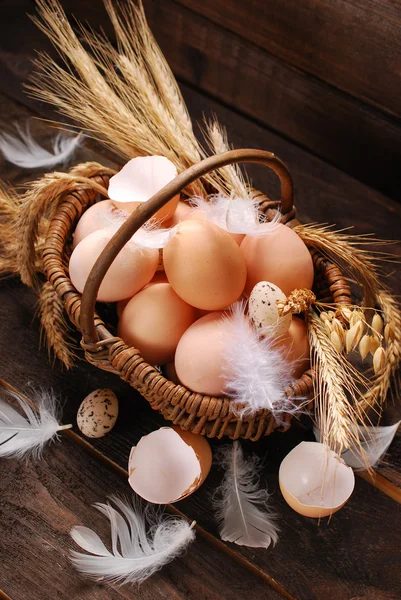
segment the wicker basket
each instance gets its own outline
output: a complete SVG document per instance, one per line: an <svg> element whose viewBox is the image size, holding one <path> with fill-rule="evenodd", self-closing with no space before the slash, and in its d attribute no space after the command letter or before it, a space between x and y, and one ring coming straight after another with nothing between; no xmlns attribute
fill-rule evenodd
<svg viewBox="0 0 401 600"><path fill-rule="evenodd" d="M260 192L253 192L269 221L280 211L280 221L290 227L300 223L295 218L292 180L286 167L277 157L266 151L245 149L226 152L206 159L183 172L152 198L137 209L115 234L93 267L82 295L77 293L68 276L68 261L71 250L71 235L82 212L96 201L98 192L84 184L74 192L68 193L61 199L55 216L51 221L44 247L43 258L46 277L62 300L70 320L82 333L82 345L87 360L102 369L115 373L137 390L148 400L153 409L158 411L169 421L195 433L220 438L225 434L233 439L242 438L256 440L278 428L283 431L288 429L291 419L290 414L284 415L284 423L279 426L268 410L260 410L254 416L240 420L232 413L229 398L216 398L195 393L166 379L158 370L144 361L137 349L128 346L119 338L111 334L95 311L96 295L102 280L112 262L137 229L141 226L162 206L192 182L215 169L238 162L259 163L269 167L278 175L281 185L281 199L273 202ZM327 260L314 249L310 248L315 270L315 283L314 290L319 300L347 305L351 305L350 290L338 267ZM308 370L303 376L286 390L286 396L307 398L312 405L313 391L313 370ZM94 181L107 189L110 176L106 173L95 176Z"/></svg>

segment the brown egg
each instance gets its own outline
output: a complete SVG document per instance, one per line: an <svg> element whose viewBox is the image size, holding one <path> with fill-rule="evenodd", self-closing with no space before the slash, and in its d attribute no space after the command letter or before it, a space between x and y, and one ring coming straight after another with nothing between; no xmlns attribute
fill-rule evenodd
<svg viewBox="0 0 401 600"><path fill-rule="evenodd" d="M207 221L208 219L206 212L201 208L196 208L198 209L193 209L191 213L190 212L186 218L187 219L195 219L200 220ZM234 233L227 231L231 237L235 240L238 245L240 245L243 240L245 236L245 234L238 233Z"/></svg>
<svg viewBox="0 0 401 600"><path fill-rule="evenodd" d="M246 274L246 266L241 250L229 234L217 226L209 222L191 219L182 222L177 233L164 249L164 265L166 274L170 283L178 295L188 303L200 309L213 310L221 309L234 302L240 297L245 286Z"/></svg>
<svg viewBox="0 0 401 600"><path fill-rule="evenodd" d="M158 260L158 250L141 248L132 244L127 244L120 252L109 268L99 288L97 300L103 302L114 302L131 297L150 281L155 274ZM85 237L75 248L70 258L69 265L69 272L72 283L80 293L82 293L90 272L97 259L114 234L112 230L103 229L94 232Z"/></svg>
<svg viewBox="0 0 401 600"><path fill-rule="evenodd" d="M118 318L120 318L123 311L126 305L127 305L131 298L126 298L126 299L118 301L117 304L116 310Z"/></svg>
<svg viewBox="0 0 401 600"><path fill-rule="evenodd" d="M181 383L192 391L214 396L219 396L223 394L224 382L222 374L224 359L224 341L227 324L222 317L224 313L220 312L213 312L199 319L189 327L180 340L177 347L175 357L175 367L177 375Z"/></svg>
<svg viewBox="0 0 401 600"><path fill-rule="evenodd" d="M265 236L261 237L246 236L240 246L245 259L247 270L247 280L245 288L245 292L248 296L256 284L261 281L269 281L279 287L285 295L289 295L294 289L306 288L311 289L314 277L313 261L306 246L298 235L291 229L284 225L280 224ZM260 226L268 228L270 224Z"/></svg>
<svg viewBox="0 0 401 600"><path fill-rule="evenodd" d="M285 354L289 361L295 361L294 367L292 375L296 378L300 378L304 372L310 368L310 353L307 326L304 320L298 317L293 316L292 321L287 333L280 337L277 343L284 350Z"/></svg>
<svg viewBox="0 0 401 600"><path fill-rule="evenodd" d="M84 212L78 222L73 237L73 248L75 248L79 243L81 241L92 232L102 229L112 224L112 219L113 209L116 210L111 200L103 200L93 205Z"/></svg>
<svg viewBox="0 0 401 600"><path fill-rule="evenodd" d="M187 202L180 200L170 222L169 221L169 226L174 226L180 222L189 218L192 211L191 206Z"/></svg>
<svg viewBox="0 0 401 600"><path fill-rule="evenodd" d="M156 283L146 287L133 297L122 312L118 326L118 335L129 345L138 349L146 362L155 365L161 365L173 360L177 345L182 335L196 319L196 309L183 301L174 291L169 283Z"/></svg>
<svg viewBox="0 0 401 600"><path fill-rule="evenodd" d="M167 379L172 382L176 384L180 384L175 368L174 362L172 361L164 365L162 370L165 377Z"/></svg>
<svg viewBox="0 0 401 600"><path fill-rule="evenodd" d="M156 272L156 273L149 283L146 285L144 289L149 286L158 283L168 283L167 277L166 276L164 272Z"/></svg>

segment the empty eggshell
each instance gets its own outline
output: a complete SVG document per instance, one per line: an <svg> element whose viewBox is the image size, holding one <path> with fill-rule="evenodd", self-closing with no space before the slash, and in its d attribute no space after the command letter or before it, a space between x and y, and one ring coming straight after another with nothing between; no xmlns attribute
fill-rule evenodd
<svg viewBox="0 0 401 600"><path fill-rule="evenodd" d="M151 248L141 248L130 242L121 251L111 265L100 286L97 298L98 301L111 302L122 300L133 296L152 279L156 271L159 253L157 249ZM103 229L91 233L80 242L74 250L70 258L69 267L70 278L76 289L82 293L89 274L97 259L113 235L113 231Z"/></svg>
<svg viewBox="0 0 401 600"><path fill-rule="evenodd" d="M175 357L175 367L177 375L181 383L192 391L214 396L219 396L223 394L225 381L222 377L223 365L225 360L224 351L224 341L228 324L222 317L224 313L216 311L208 314L194 322L182 336L177 347Z"/></svg>
<svg viewBox="0 0 401 600"><path fill-rule="evenodd" d="M279 473L279 479L280 489L286 501L290 507L300 514L308 517L319 518L331 515L343 507L351 495L354 488L355 478L352 469L345 464L343 460L325 445L317 442L302 442L285 457L280 466Z"/></svg>
<svg viewBox="0 0 401 600"><path fill-rule="evenodd" d="M164 249L164 265L167 278L178 295L189 304L201 309L212 310L222 309L234 302L240 297L244 288L246 277L246 271L245 262L239 247L228 233L212 223L205 221L191 219L180 222L178 231Z"/></svg>
<svg viewBox="0 0 401 600"><path fill-rule="evenodd" d="M177 170L173 163L163 156L141 156L130 160L117 174L110 178L108 193L114 205L121 209L132 212L142 203L149 199L177 176ZM175 211L179 201L179 195L177 195L154 214L155 219L163 222L171 219Z"/></svg>
<svg viewBox="0 0 401 600"><path fill-rule="evenodd" d="M89 394L82 402L78 410L77 417L77 424L79 429L86 437L95 438L100 438L107 434L115 425L118 415L118 400L114 393L108 389L98 389Z"/></svg>
<svg viewBox="0 0 401 600"><path fill-rule="evenodd" d="M287 332L291 324L292 315L288 314L282 317L279 317L276 301L286 299L285 294L281 291L279 287L269 282L262 281L255 285L251 293L249 299L249 316L255 327L260 330L267 328L271 331L274 327L274 333L278 336Z"/></svg>
<svg viewBox="0 0 401 600"><path fill-rule="evenodd" d="M123 213L115 208L110 200L105 200L98 202L85 211L79 220L73 235L73 249L88 235L93 232L107 227L113 224L113 210L119 213L119 222L122 221L121 216ZM127 212L127 217L129 216Z"/></svg>
<svg viewBox="0 0 401 600"><path fill-rule="evenodd" d="M260 229L271 229L266 235L261 237L246 236L240 246L245 259L247 270L247 279L245 292L248 296L255 285L261 281L269 281L278 286L287 296L295 289L307 288L311 289L313 283L314 273L313 262L307 247L298 235L291 229L285 225L279 224L272 229L270 223L260 225Z"/></svg>
<svg viewBox="0 0 401 600"><path fill-rule="evenodd" d="M129 484L136 493L147 501L157 504L168 504L182 499L194 492L204 481L210 470L212 459L210 445L204 437L182 430L178 427L163 427L141 438L136 447L132 448L128 463L129 479Z"/></svg>
<svg viewBox="0 0 401 600"><path fill-rule="evenodd" d="M182 335L195 320L197 316L195 308L189 305L177 295L170 284L166 283L156 283L147 286L133 297L127 304L122 313L118 325L118 335L129 345L138 349L146 362L155 365L161 365L173 360L177 345Z"/></svg>

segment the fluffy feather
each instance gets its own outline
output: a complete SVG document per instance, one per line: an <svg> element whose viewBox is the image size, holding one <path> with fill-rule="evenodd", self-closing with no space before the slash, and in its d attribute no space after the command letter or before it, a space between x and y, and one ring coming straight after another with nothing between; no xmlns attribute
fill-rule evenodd
<svg viewBox="0 0 401 600"><path fill-rule="evenodd" d="M349 466L356 470L365 470L369 467L375 468L390 447L401 421L389 426L380 426L374 427L372 426L356 427L357 433L360 441L360 445L355 443L348 449L342 453L341 457L345 462ZM318 428L314 427L314 433L317 440L320 441L320 432Z"/></svg>
<svg viewBox="0 0 401 600"><path fill-rule="evenodd" d="M54 137L52 145L52 152L45 149L33 138L28 125L23 129L18 125L16 125L19 137L6 133L0 134L0 150L8 161L20 167L29 169L38 168L52 167L60 163L66 163L71 157L82 141L82 136L78 135L74 136L60 132Z"/></svg>
<svg viewBox="0 0 401 600"><path fill-rule="evenodd" d="M274 338L270 338L266 329L264 337L260 337L245 315L245 303L237 302L232 307L232 313L227 319L227 328L225 332L225 359L223 367L223 376L225 380L225 392L230 396L234 412L240 417L252 415L261 409L268 409L274 416L277 422L281 422L283 413L289 412L293 414L302 411L302 406L297 404L285 394L285 390L294 380L290 373L292 369L289 361L282 350L273 345Z"/></svg>
<svg viewBox="0 0 401 600"><path fill-rule="evenodd" d="M278 528L276 524L276 516L266 507L269 495L266 489L259 489L259 483L258 470L260 466L260 459L255 455L245 460L239 442L235 441L232 446L222 447L219 458L221 466L225 468L225 474L221 485L218 489L215 497L216 517L219 523L219 533L223 541L229 541L241 546L268 548L271 544L275 545L278 538Z"/></svg>
<svg viewBox="0 0 401 600"><path fill-rule="evenodd" d="M179 227L179 224L173 227L167 228L160 227L160 223L153 219L144 224L132 237L129 243L131 243L143 248L155 248L157 249L164 248L177 232ZM117 210L113 208L110 208L104 212L104 219L105 227L117 231L121 225L125 222L130 215L128 212L121 210Z"/></svg>
<svg viewBox="0 0 401 600"><path fill-rule="evenodd" d="M258 203L248 197L233 196L231 197L220 193L209 197L208 200L200 196L191 197L191 204L195 210L201 210L206 213L206 218L223 229L231 233L245 234L256 237L264 236L274 229L279 221L280 216L278 212L276 216L270 224L270 228L264 228L260 231L260 223L263 222L263 216L259 212Z"/></svg>
<svg viewBox="0 0 401 600"><path fill-rule="evenodd" d="M20 413L2 398L0 396L0 457L17 458L30 455L36 458L41 456L45 444L54 438L60 430L70 428L72 425L59 425L57 417L57 406L54 396L49 392L39 392L32 402L38 407L37 412L29 405L28 401L16 392L2 390L2 393L18 403L24 414Z"/></svg>
<svg viewBox="0 0 401 600"><path fill-rule="evenodd" d="M194 524L190 525L186 520L161 515L153 506L149 505L144 510L135 499L130 504L112 496L112 500L118 511L109 503L104 504L100 503L94 505L98 510L109 519L111 528L112 551L110 552L95 532L85 527L76 526L72 529L71 535L75 542L90 555L74 551L72 555L72 562L78 570L90 577L95 579L119 584L130 583L141 583L166 564L182 553L195 537L193 528ZM150 532L145 531L147 523L150 527Z"/></svg>

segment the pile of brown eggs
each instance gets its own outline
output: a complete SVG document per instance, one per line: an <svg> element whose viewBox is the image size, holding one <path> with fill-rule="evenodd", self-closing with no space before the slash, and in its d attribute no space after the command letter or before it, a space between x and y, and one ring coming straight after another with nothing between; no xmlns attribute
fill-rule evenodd
<svg viewBox="0 0 401 600"><path fill-rule="evenodd" d="M113 262L99 289L98 302L117 302L118 334L127 344L138 349L145 361L152 365L163 365L166 376L196 392L218 396L224 394L224 382L221 375L224 343L224 315L229 315L229 306L242 298L249 298L249 316L255 327L277 324L277 343L281 345L294 366L294 376L299 376L305 369L309 352L305 325L302 319L288 315L279 322L275 300L283 299L295 289L313 287L313 263L308 249L296 233L284 225L259 224L257 236L230 232L207 219L206 213L183 202L176 196L155 215L158 229L176 228L162 251L155 247L142 247L129 242ZM98 256L116 231L115 223L125 218L175 176L175 169L165 157L146 157L132 160L110 181L109 200L100 201L85 212L78 223L74 235L74 247L69 266L71 281L81 293L89 273Z"/></svg>

